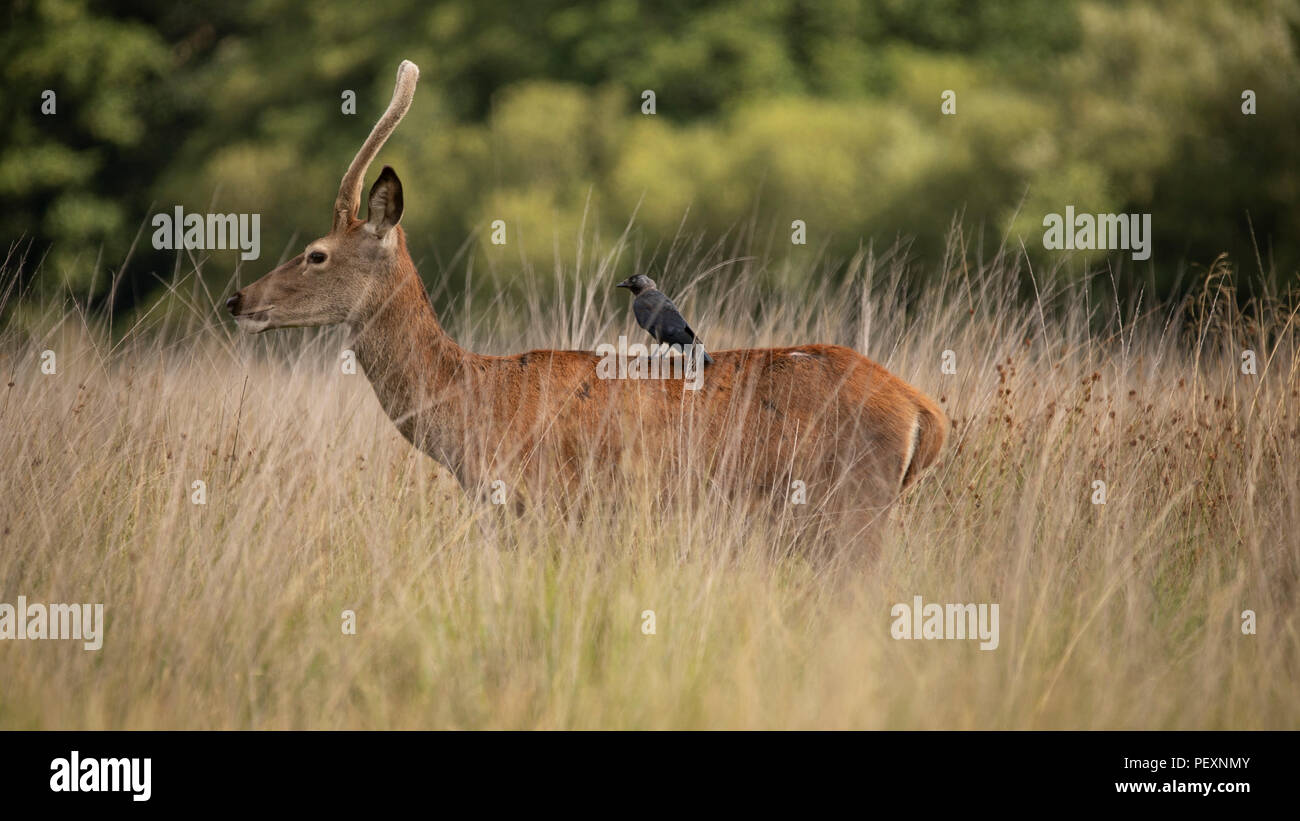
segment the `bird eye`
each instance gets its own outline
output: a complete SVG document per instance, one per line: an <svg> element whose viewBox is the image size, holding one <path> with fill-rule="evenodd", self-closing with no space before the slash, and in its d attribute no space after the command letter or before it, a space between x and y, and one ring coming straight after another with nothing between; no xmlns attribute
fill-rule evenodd
<svg viewBox="0 0 1300 821"><path fill-rule="evenodd" d="M313 264L318 264L323 263L326 259L326 253L319 251L314 251L308 255L308 261Z"/></svg>

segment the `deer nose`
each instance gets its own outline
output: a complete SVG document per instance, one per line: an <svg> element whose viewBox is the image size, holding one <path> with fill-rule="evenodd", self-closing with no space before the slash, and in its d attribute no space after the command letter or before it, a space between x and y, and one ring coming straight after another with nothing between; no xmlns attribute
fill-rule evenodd
<svg viewBox="0 0 1300 821"><path fill-rule="evenodd" d="M226 302L226 306L231 314L235 314L239 307L241 300L241 292L237 292L229 297Z"/></svg>

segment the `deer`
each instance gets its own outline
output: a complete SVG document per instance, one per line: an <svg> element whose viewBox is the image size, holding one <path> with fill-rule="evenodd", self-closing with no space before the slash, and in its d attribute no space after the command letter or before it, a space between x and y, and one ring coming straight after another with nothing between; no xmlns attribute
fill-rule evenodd
<svg viewBox="0 0 1300 821"><path fill-rule="evenodd" d="M352 349L383 410L410 444L445 467L467 493L482 495L501 481L521 511L531 504L568 503L603 470L627 468L658 488L717 487L719 501L753 501L781 509L797 481L821 516L843 517L860 533L883 514L937 460L949 428L946 416L930 398L857 351L833 344L714 351L698 389L688 389L686 378L600 379L596 352L576 350L535 350L513 355L483 355L461 348L442 327L410 255L401 222L404 208L403 187L393 168L384 166L369 191L367 219L359 219L360 193L370 165L412 104L419 71L414 62L401 62L392 98L341 179L329 233L306 244L304 251L230 296L225 304L241 330L254 334L277 328L347 325Z"/></svg>

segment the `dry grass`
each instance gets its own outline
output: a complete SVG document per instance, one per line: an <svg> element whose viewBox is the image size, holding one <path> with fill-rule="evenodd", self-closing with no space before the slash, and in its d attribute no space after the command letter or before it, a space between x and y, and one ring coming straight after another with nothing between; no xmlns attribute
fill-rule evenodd
<svg viewBox="0 0 1300 821"><path fill-rule="evenodd" d="M792 553L785 530L731 511L720 497L661 509L640 483L590 487L604 511L576 522L548 509L513 517L466 499L438 466L409 447L381 411L364 376L340 373L341 332L327 330L239 337L195 279L181 277L171 298L129 332L111 334L67 302L36 313L13 309L0 339L0 368L8 376L0 406L0 601L105 602L108 635L97 653L70 641L0 641L0 728L1300 728L1300 623L1295 596L1300 563L1300 339L1293 303L1280 298L1235 309L1225 267L1217 265L1196 298L1176 306L1089 305L1087 290L1035 271L1039 300L1018 299L1030 272L1003 255L978 268L951 263L903 308L905 265L896 257L857 259L846 285L823 282L815 265L736 260L715 250L681 248L669 272L715 270L693 286L680 274L659 277L715 348L822 341L853 345L938 399L955 424L941 463L899 505L874 561L826 564ZM463 344L487 352L595 345L631 330L625 295L611 293L616 250L546 283L527 271L520 285L539 310L511 298L444 311L441 320ZM998 602L1001 647L982 653L973 642L892 640L889 607L918 595L937 602ZM758 282L786 283L781 300L760 299ZM1256 351L1259 375L1241 374L1241 350ZM56 351L58 375L40 374L39 353ZM1240 612L1258 613L1258 636L1242 635ZM358 635L341 634L342 610L356 610ZM191 504L191 482L207 482L207 505ZM657 634L642 635L642 610L656 611ZM955 352L957 375L940 373L942 351ZM1095 479L1108 483L1106 505L1091 504Z"/></svg>

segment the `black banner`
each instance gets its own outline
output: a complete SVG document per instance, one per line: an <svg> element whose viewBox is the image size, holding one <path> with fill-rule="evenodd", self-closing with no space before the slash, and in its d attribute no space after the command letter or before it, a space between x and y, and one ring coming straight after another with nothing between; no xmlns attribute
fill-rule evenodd
<svg viewBox="0 0 1300 821"><path fill-rule="evenodd" d="M1220 732L1012 733L696 733L687 738L675 733L614 734L600 733L111 732L4 733L0 769L6 805L55 810L173 811L177 809L318 808L336 811L401 802L490 801L492 806L522 802L536 809L588 802L593 795L623 795L636 808L729 807L790 801L811 809L847 801L869 808L878 799L927 811L937 808L1044 808L1043 799L1061 806L1140 806L1147 810L1205 808L1221 811L1289 798L1297 760L1293 734Z"/></svg>

